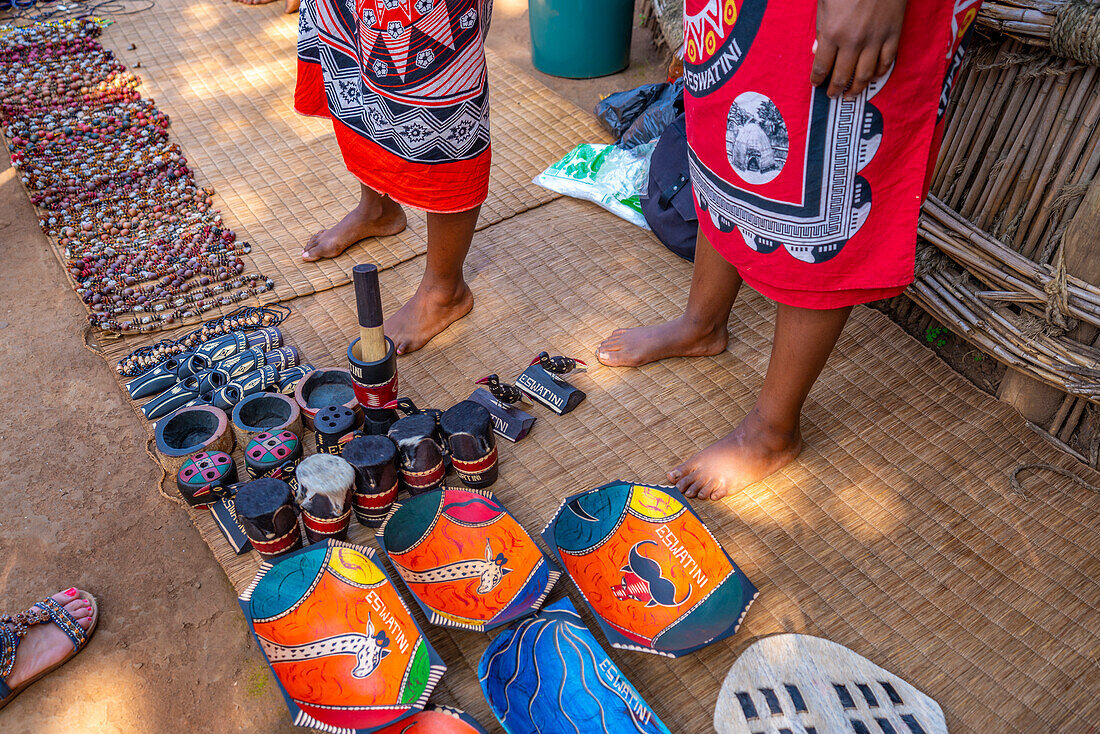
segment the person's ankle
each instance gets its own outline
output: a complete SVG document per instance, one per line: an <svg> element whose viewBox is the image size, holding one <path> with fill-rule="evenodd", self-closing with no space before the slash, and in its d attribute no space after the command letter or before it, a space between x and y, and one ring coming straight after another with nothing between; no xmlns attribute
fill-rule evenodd
<svg viewBox="0 0 1100 734"><path fill-rule="evenodd" d="M712 318L697 315L685 312L680 319L681 323L691 334L700 339L709 339L724 334L727 328L726 323L719 323Z"/></svg>
<svg viewBox="0 0 1100 734"><path fill-rule="evenodd" d="M801 439L799 416L793 421L786 417L780 418L769 416L769 411L757 405L747 414L742 422L746 428L750 429L774 449L779 450L797 444Z"/></svg>
<svg viewBox="0 0 1100 734"><path fill-rule="evenodd" d="M357 208L358 211L364 220L372 222L380 220L383 216L385 212L384 200L380 199L361 200Z"/></svg>
<svg viewBox="0 0 1100 734"><path fill-rule="evenodd" d="M435 303L443 305L455 305L460 303L468 297L469 287L463 278L457 280L429 281L422 281L418 289L418 295Z"/></svg>

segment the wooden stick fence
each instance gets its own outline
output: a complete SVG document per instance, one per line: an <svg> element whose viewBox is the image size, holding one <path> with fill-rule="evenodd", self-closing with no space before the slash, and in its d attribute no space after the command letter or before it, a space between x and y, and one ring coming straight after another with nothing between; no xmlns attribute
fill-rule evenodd
<svg viewBox="0 0 1100 734"><path fill-rule="evenodd" d="M1062 238L1092 181L1100 172L1100 0L985 0L978 17L978 34L955 90L932 187L919 228L922 241L936 250L922 254L917 280L906 294L913 300L895 299L889 307L899 319L915 320L923 332L934 319L1012 369L1021 370L1068 393L1045 429L1063 446L1088 433L1100 434L1090 423L1100 401L1100 342L1083 344L1064 335L1076 321L1100 328L1100 289L1065 273L1060 264ZM681 19L659 11L681 5L679 0L647 0L642 14L651 16L650 29L679 45ZM1089 436L1088 459L1097 464L1100 436ZM914 301L927 315L914 314Z"/></svg>

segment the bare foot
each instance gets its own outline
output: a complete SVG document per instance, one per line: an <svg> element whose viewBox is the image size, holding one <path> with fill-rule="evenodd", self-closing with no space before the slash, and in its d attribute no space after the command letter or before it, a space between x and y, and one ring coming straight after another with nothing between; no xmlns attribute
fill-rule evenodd
<svg viewBox="0 0 1100 734"><path fill-rule="evenodd" d="M300 4L300 0L286 0L285 13L290 15L299 11Z"/></svg>
<svg viewBox="0 0 1100 734"><path fill-rule="evenodd" d="M617 329L601 343L596 352L597 357L603 365L636 367L666 358L680 356L710 356L718 354L726 348L729 336L725 324L718 328L704 327L684 316L664 324L628 329Z"/></svg>
<svg viewBox="0 0 1100 734"><path fill-rule="evenodd" d="M385 320L384 331L394 342L397 354L408 354L421 348L455 321L469 313L473 305L473 297L467 283L463 282L459 291L441 293L438 289L421 286L410 300L389 318Z"/></svg>
<svg viewBox="0 0 1100 734"><path fill-rule="evenodd" d="M350 212L337 224L312 236L302 252L302 258L310 262L325 258L336 257L353 244L369 237L397 234L405 229L407 225L406 217L401 206L388 197L383 197L381 207L376 206L373 210L362 203Z"/></svg>
<svg viewBox="0 0 1100 734"><path fill-rule="evenodd" d="M16 650L16 657L12 671L6 680L9 687L15 688L66 658L73 651L73 643L52 621L30 626ZM53 599L63 606L76 620L80 627L86 631L91 625L92 618L91 603L75 596L79 590L69 589L53 595Z"/></svg>
<svg viewBox="0 0 1100 734"><path fill-rule="evenodd" d="M267 4L275 0L234 0L240 4L251 5L260 5Z"/></svg>
<svg viewBox="0 0 1100 734"><path fill-rule="evenodd" d="M754 408L733 431L670 471L668 477L685 496L716 500L746 487L769 476L796 458L803 445L800 432L786 433L773 429Z"/></svg>

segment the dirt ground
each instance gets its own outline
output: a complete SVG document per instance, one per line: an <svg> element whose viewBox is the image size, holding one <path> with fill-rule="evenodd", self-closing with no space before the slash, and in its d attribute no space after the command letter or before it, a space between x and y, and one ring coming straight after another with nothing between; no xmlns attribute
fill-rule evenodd
<svg viewBox="0 0 1100 734"><path fill-rule="evenodd" d="M73 585L92 591L100 601L101 621L89 647L61 669L31 687L0 713L0 730L6 734L69 732L294 732L278 690L250 636L231 587L184 511L159 495L155 485L161 473L144 450L140 423L123 399L106 364L82 346L85 313L49 249L5 151L0 170L0 392L5 402L0 418L0 494L6 510L0 514L0 611L19 612L44 595ZM522 0L498 0L489 46L587 110L605 93L663 79L662 60L644 31L635 31L631 69L612 77L585 81L558 80L535 72L530 65L526 5Z"/></svg>

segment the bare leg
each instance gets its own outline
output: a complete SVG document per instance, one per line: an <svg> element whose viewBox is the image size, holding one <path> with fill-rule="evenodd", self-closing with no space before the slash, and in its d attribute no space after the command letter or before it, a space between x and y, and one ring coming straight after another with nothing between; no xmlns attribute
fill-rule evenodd
<svg viewBox="0 0 1100 734"><path fill-rule="evenodd" d="M350 246L363 239L374 236L394 235L405 229L407 222L402 207L387 196L382 195L361 183L361 199L359 204L334 226L317 233L310 238L302 253L302 258L307 261L314 261L324 258L336 257Z"/></svg>
<svg viewBox="0 0 1100 734"><path fill-rule="evenodd" d="M298 12L300 4L300 0L286 0L285 11L286 14L292 14Z"/></svg>
<svg viewBox="0 0 1100 734"><path fill-rule="evenodd" d="M450 214L427 213L428 241L425 273L416 292L408 302L385 322L385 333L394 341L398 354L406 354L418 350L452 323L470 312L473 304L473 296L463 276L463 265L471 244L481 206L465 212Z"/></svg>
<svg viewBox="0 0 1100 734"><path fill-rule="evenodd" d="M596 354L600 362L609 366L639 366L655 361L676 356L706 356L718 354L725 349L728 343L727 322L742 281L735 267L719 254L700 231L697 239L695 263L688 301L683 315L673 321L653 326L616 330L598 346Z"/></svg>
<svg viewBox="0 0 1100 734"><path fill-rule="evenodd" d="M829 310L804 309L780 304L778 308L773 348L766 378L755 406L733 431L669 472L669 478L685 496L718 499L767 477L797 457L802 447L800 414L808 393L822 370L842 331L852 307Z"/></svg>

